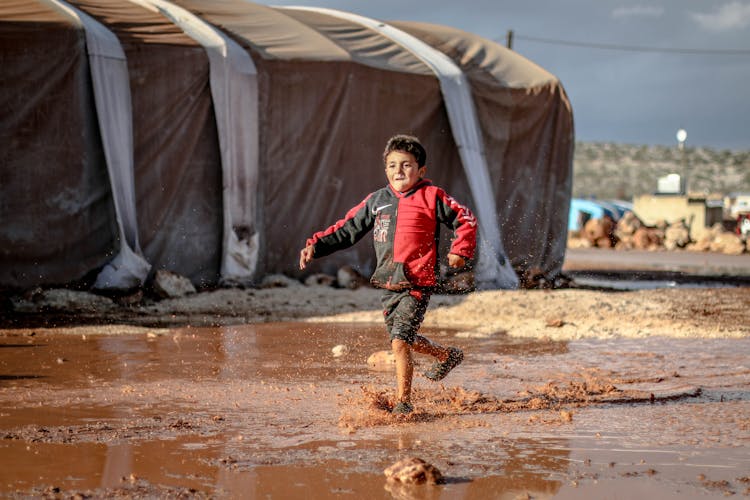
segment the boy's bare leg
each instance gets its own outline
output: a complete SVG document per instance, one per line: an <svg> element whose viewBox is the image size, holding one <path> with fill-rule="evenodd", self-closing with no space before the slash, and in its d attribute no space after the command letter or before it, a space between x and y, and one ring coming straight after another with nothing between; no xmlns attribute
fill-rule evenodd
<svg viewBox="0 0 750 500"><path fill-rule="evenodd" d="M397 397L399 402L411 403L411 390L413 374L413 370L412 347L406 342L400 339L394 339L391 344L396 363L397 387Z"/></svg>
<svg viewBox="0 0 750 500"><path fill-rule="evenodd" d="M415 351L421 354L424 354L432 356L443 362L447 360L450 353L449 349L445 348L438 344L421 335L416 335L414 342L411 347Z"/></svg>

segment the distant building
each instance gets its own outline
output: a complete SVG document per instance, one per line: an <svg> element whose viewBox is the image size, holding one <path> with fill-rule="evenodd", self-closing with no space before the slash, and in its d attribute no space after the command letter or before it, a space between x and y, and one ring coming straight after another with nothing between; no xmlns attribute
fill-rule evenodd
<svg viewBox="0 0 750 500"><path fill-rule="evenodd" d="M721 203L717 203L705 196L691 196L679 194L664 194L658 193L653 195L644 195L634 198L633 210L636 216L646 224L651 226L655 225L660 221L664 221L669 224L683 219L690 229L690 238L696 242L704 231L716 223L721 223L723 219L723 208Z"/></svg>
<svg viewBox="0 0 750 500"><path fill-rule="evenodd" d="M741 215L750 213L750 193L746 192L734 192L727 195L724 200L724 207L728 213L728 214L731 219L735 219Z"/></svg>

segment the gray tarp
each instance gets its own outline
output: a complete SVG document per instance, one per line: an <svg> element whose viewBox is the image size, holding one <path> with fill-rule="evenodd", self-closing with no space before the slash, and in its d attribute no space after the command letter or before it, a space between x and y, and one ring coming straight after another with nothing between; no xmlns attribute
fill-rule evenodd
<svg viewBox="0 0 750 500"><path fill-rule="evenodd" d="M89 16L61 0L46 0L85 30L86 43L99 127L110 183L120 241L119 253L99 272L94 287L102 289L127 289L139 286L144 283L151 266L142 257L138 234L133 173L133 147L130 91L125 56L118 40L112 32Z"/></svg>
<svg viewBox="0 0 750 500"><path fill-rule="evenodd" d="M219 139L223 179L223 241L221 261L221 280L226 283L241 283L251 280L257 266L259 235L256 229L258 166L258 111L257 72L250 56L228 36L184 9L163 0L129 0L135 3L157 9L206 49L210 66L210 82Z"/></svg>
<svg viewBox="0 0 750 500"><path fill-rule="evenodd" d="M69 0L117 35L126 56L132 102L134 177L139 236L145 258L155 269L166 268L188 275L197 285L219 283L228 231L243 237L256 235L258 243L256 278L268 272L294 273L299 250L308 234L333 222L367 194L385 184L381 156L386 139L396 132L419 135L428 149L428 176L478 213L478 199L464 170L438 77L423 60L379 32L364 25L318 12L272 8L240 0L172 0L235 42L251 58L257 71L258 134L237 134L235 148L257 142L257 190L227 195L224 135L209 55L168 15L125 0ZM10 0L0 6L0 61L10 74L26 75L20 80L3 77L0 93L2 140L11 146L1 154L0 179L13 181L14 190L0 183L0 257L0 286L23 286L76 281L97 270L119 251L116 224L101 145L99 141L87 64L81 57L82 28L50 13L40 1ZM388 22L392 26L419 39L451 58L469 83L495 207L483 220L499 233L508 258L519 273L534 267L552 277L559 273L564 255L571 177L573 134L571 109L559 81L541 68L496 44L460 30L416 23ZM86 173L85 190L79 182L73 189L79 196L96 192L96 206L75 199L73 213L63 218L48 206L65 184L36 186L33 177L13 172L5 165L67 180ZM316 262L312 270L332 271L347 262L369 273L374 258L371 246L364 243ZM41 72L35 67L48 54L60 53L67 63ZM28 99L46 89L38 109L60 126L45 127ZM37 192L45 201L28 200L17 192ZM5 120L6 110L18 110L18 119ZM62 222L66 229L51 237L47 234ZM66 249L52 243L68 241ZM63 147L62 157L51 149Z"/></svg>

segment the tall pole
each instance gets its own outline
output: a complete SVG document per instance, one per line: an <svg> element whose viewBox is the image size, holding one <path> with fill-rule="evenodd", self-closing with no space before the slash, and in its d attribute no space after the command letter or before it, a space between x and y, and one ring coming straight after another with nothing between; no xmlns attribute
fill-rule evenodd
<svg viewBox="0 0 750 500"><path fill-rule="evenodd" d="M512 29L507 30L506 39L506 47L511 50L513 49L513 34L514 34Z"/></svg>
<svg viewBox="0 0 750 500"><path fill-rule="evenodd" d="M688 181L687 162L685 149L684 145L687 137L687 133L685 129L679 129L677 132L676 137L678 141L678 148L680 152L681 157L680 159L681 163L682 177L681 182L684 193L686 196L688 193Z"/></svg>

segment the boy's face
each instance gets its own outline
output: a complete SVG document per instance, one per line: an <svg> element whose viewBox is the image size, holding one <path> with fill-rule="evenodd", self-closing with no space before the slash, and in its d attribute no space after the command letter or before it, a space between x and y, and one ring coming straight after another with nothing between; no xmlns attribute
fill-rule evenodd
<svg viewBox="0 0 750 500"><path fill-rule="evenodd" d="M419 167L415 157L410 153L395 150L389 153L386 158L385 165L385 171L388 181L394 190L401 192L406 192L416 185L424 176L426 172L426 166Z"/></svg>

